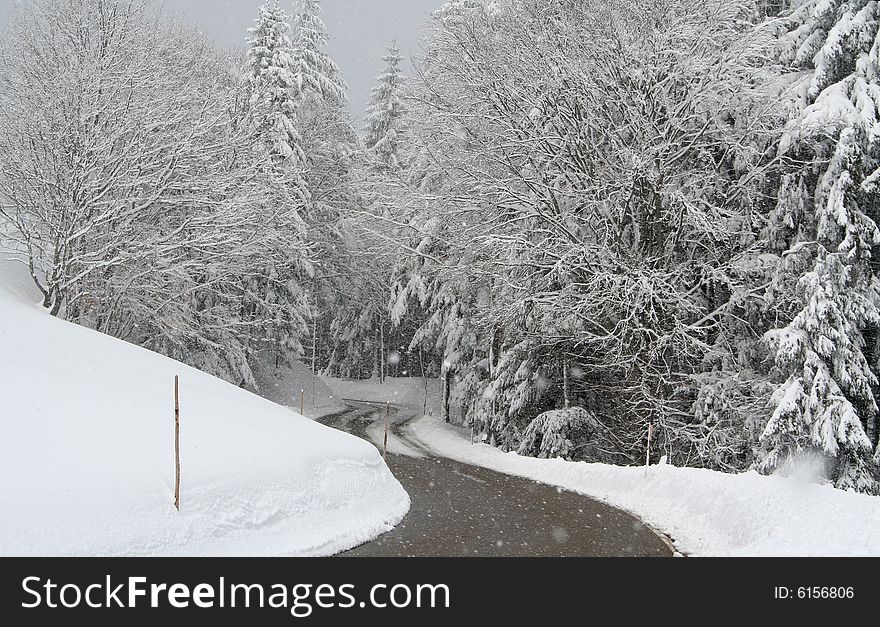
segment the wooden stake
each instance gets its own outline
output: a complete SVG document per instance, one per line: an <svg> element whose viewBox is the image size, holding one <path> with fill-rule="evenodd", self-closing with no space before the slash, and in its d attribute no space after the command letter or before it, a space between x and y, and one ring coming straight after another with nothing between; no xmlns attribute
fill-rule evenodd
<svg viewBox="0 0 880 627"><path fill-rule="evenodd" d="M384 327L384 321L380 321L380 384L385 382L387 367L387 358L385 346Z"/></svg>
<svg viewBox="0 0 880 627"><path fill-rule="evenodd" d="M181 473L180 468L180 417L179 394L179 377L176 374L174 388L175 414L175 487L174 491L175 497L175 507L180 512L180 477Z"/></svg>
<svg viewBox="0 0 880 627"><path fill-rule="evenodd" d="M651 421L648 428L648 435L646 457L646 467L650 466L650 455L651 443L653 436L653 424Z"/></svg>
<svg viewBox="0 0 880 627"><path fill-rule="evenodd" d="M300 410L300 414L304 416L304 389L301 389Z"/></svg>
<svg viewBox="0 0 880 627"><path fill-rule="evenodd" d="M383 451L383 458L384 460L387 456L388 436L389 420L390 406L390 402L386 403L384 438Z"/></svg>
<svg viewBox="0 0 880 627"><path fill-rule="evenodd" d="M441 371L442 389L442 417L445 423L450 423L449 410L449 380L448 382L449 374L448 367L444 364Z"/></svg>
<svg viewBox="0 0 880 627"><path fill-rule="evenodd" d="M312 354L312 406L314 411L316 404L316 386L317 374L316 363L317 341L317 318L318 314L317 303L317 298L315 298L315 308L313 318L313 331Z"/></svg>

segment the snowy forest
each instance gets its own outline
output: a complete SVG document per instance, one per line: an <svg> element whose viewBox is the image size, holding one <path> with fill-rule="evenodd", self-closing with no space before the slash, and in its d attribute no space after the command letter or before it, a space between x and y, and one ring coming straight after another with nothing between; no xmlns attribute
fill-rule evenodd
<svg viewBox="0 0 880 627"><path fill-rule="evenodd" d="M880 378L880 2L864 0L450 0L430 18L418 57L407 60L391 41L362 124L353 121L345 79L326 49L329 39L319 0L268 0L259 10L238 55L217 48L195 29L162 17L137 0L38 0L17 11L0 41L0 237L4 248L21 255L51 314L161 353L254 391L256 368L300 361L315 371L356 379L410 376L440 379L445 420L472 428L496 446L526 455L631 465L644 463L649 424L655 438L654 460L731 472L807 474L846 490L880 494Z"/></svg>

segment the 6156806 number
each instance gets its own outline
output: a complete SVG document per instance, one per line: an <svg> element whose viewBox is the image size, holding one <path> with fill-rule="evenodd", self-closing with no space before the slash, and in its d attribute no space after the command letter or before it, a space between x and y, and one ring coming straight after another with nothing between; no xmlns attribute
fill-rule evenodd
<svg viewBox="0 0 880 627"><path fill-rule="evenodd" d="M797 587L797 598L802 599L852 599L854 596L854 587L836 587L815 586L811 587Z"/></svg>

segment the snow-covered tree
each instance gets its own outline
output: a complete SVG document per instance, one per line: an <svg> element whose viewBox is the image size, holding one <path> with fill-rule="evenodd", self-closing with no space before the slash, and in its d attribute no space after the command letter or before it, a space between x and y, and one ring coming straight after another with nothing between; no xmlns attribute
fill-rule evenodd
<svg viewBox="0 0 880 627"><path fill-rule="evenodd" d="M424 353L413 354L409 349L411 319L394 326L388 307L394 246L399 230L390 218L396 205L395 196L400 190L397 130L400 126L401 118L399 52L395 52L385 81L373 90L373 103L368 114L367 135L353 173L357 194L352 203L342 209L347 254L345 274L351 278L336 282L337 289L347 295L335 306L330 331L334 346L330 367L341 372L368 372L382 379L388 369L387 355L396 354L393 371L423 371Z"/></svg>
<svg viewBox="0 0 880 627"><path fill-rule="evenodd" d="M301 98L311 90L326 100L341 105L347 103L346 86L338 66L330 57L325 49L329 40L325 24L321 18L322 9L320 0L295 0L291 21L293 34L292 69L297 98Z"/></svg>
<svg viewBox="0 0 880 627"><path fill-rule="evenodd" d="M382 58L386 65L384 70L377 78L377 85L371 89L371 101L367 111L364 141L364 146L368 153L376 162L390 168L395 169L403 165L404 161L401 154L401 144L404 139L403 118L403 78L400 66L403 59L396 41L389 46L387 55Z"/></svg>
<svg viewBox="0 0 880 627"><path fill-rule="evenodd" d="M761 16L777 16L782 13L791 9L793 5L797 4L802 0L756 0L755 4L757 12Z"/></svg>
<svg viewBox="0 0 880 627"><path fill-rule="evenodd" d="M829 460L828 474L838 487L870 492L876 489L870 448L876 443L876 398L878 364L868 360L876 349L878 317L878 284L873 261L880 239L875 221L878 216L877 138L880 134L880 91L878 66L880 13L876 2L865 0L808 0L795 9L788 18L786 31L780 38L779 59L793 71L791 119L778 150L786 167L775 213L776 233L786 233L790 267L808 268L799 282L802 307L788 326L768 334L780 370L790 376L777 395L778 406L762 437L766 456L761 467L769 471L782 465L801 450L818 451Z"/></svg>
<svg viewBox="0 0 880 627"><path fill-rule="evenodd" d="M867 323L880 321L876 307L867 300L852 294L846 265L839 255L828 255L802 280L807 298L807 306L787 328L770 335L770 341L777 349L777 362L781 368L795 368L795 372L776 394L777 406L760 439L768 450L761 464L763 470L796 471L805 460L823 456L831 461L831 468L824 469L839 488L871 493L875 487L870 465L871 443L864 431L856 406L869 414L878 411L870 388L877 383L862 353L864 342L859 327Z"/></svg>
<svg viewBox="0 0 880 627"><path fill-rule="evenodd" d="M418 301L428 312L420 339L436 342L457 381L452 395L475 423L508 448L517 448L530 421L539 413L572 401L613 416L620 457L634 459L649 418L659 422L659 436L684 460L693 417L679 392L695 385L691 378L720 346L725 325L736 316L744 286L737 263L751 250L754 210L762 201L774 113L768 96L772 73L764 70L762 57L772 42L766 32L752 32L743 18L752 15L751 3L696 0L580 3L521 0L491 4L463 0L446 4L436 15L425 67L410 105L414 140L413 177L421 203L413 201L406 247L395 272L396 310Z"/></svg>
<svg viewBox="0 0 880 627"><path fill-rule="evenodd" d="M310 239L315 243L317 279L312 286L312 297L316 310L323 313L320 320L313 320L315 330L322 329L327 336L333 335L334 323L349 302L340 295L360 293L361 285L352 285L359 269L350 265L355 254L350 249L351 238L345 218L348 211L361 205L353 173L358 154L358 139L351 123L345 84L340 69L326 51L329 36L321 17L322 9L319 0L295 0L291 15L293 48L294 95L298 104L299 124L308 166L306 178L312 201L304 215ZM316 352L323 356L322 367L326 368L333 362L335 345L330 337L315 338Z"/></svg>
<svg viewBox="0 0 880 627"><path fill-rule="evenodd" d="M481 14L484 10L488 10L494 13L498 8L499 2L490 2L486 6L478 0L447 0L438 10L434 12L434 18L447 26L465 23L476 14Z"/></svg>
<svg viewBox="0 0 880 627"><path fill-rule="evenodd" d="M269 347L283 354L297 353L305 325L301 281L311 273L310 246L303 239L303 224L287 178L278 176L274 154L254 149L257 113L251 105L247 80L195 32L154 19L140 4L114 0L38 0L21 9L4 32L0 48L0 212L3 239L23 255L49 312L174 357L238 384L255 385L250 363L254 352ZM33 63L37 49L42 63Z"/></svg>
<svg viewBox="0 0 880 627"><path fill-rule="evenodd" d="M284 170L296 172L304 167L305 159L297 126L297 102L296 97L299 85L294 66L294 51L290 36L290 25L287 17L277 0L270 0L262 6L255 27L250 29L251 37L249 41L248 58L251 74L252 105L256 112L255 117L259 126L259 135L265 146Z"/></svg>
<svg viewBox="0 0 880 627"><path fill-rule="evenodd" d="M597 458L591 440L596 441L604 429L597 418L585 409L576 407L549 411L535 417L524 432L518 454L542 458L562 458L570 460L584 459L593 460Z"/></svg>

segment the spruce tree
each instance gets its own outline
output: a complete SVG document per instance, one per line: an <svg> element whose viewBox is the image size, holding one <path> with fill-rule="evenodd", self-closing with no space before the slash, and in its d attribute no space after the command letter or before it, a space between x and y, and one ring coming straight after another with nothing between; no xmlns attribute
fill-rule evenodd
<svg viewBox="0 0 880 627"><path fill-rule="evenodd" d="M261 7L257 25L248 31L253 35L249 40L248 58L250 69L251 104L254 112L258 135L261 139L263 148L269 150L277 167L287 172L301 172L305 159L297 126L297 104L295 98L296 79L292 70L293 52L290 36L290 26L283 10L276 0L271 0Z"/></svg>
<svg viewBox="0 0 880 627"><path fill-rule="evenodd" d="M367 112L364 143L369 155L377 162L394 170L403 165L400 149L404 111L402 101L403 76L399 65L403 59L396 41L388 47L388 54L382 58L386 65L384 71L377 78L377 85L371 89L371 102Z"/></svg>
<svg viewBox="0 0 880 627"><path fill-rule="evenodd" d="M299 104L296 99L296 84L292 69L293 53L288 17L276 0L268 0L261 8L255 27L251 28L248 53L251 114L259 142L258 149L269 153L273 181L279 184L284 195L273 208L276 213L291 200L289 211L277 214L279 223L276 227L284 231L288 258L279 257L282 263L268 257L247 284L248 295L243 304L243 310L254 319L274 319L273 340L276 358L285 359L302 353L301 338L305 336L311 307L301 281L314 275L312 260L313 251L308 239L302 213L311 202L308 184L305 179L307 164L303 140L299 131ZM286 264L289 268L288 279L282 280Z"/></svg>
<svg viewBox="0 0 880 627"><path fill-rule="evenodd" d="M292 18L293 38L292 69L297 98L301 99L310 92L315 92L328 102L340 105L347 104L346 85L342 78L340 69L325 51L329 38L325 25L320 16L322 12L320 0L296 0Z"/></svg>
<svg viewBox="0 0 880 627"><path fill-rule="evenodd" d="M870 363L868 343L878 324L877 279L871 265L880 237L875 221L877 166L878 108L878 4L865 0L811 0L798 6L788 18L789 30L780 38L779 59L802 78L794 83L795 107L780 146L780 156L791 165L784 177L772 223L787 227L790 240L786 257L811 257L807 273L799 279L803 307L788 326L766 335L776 354L777 367L790 375L775 399L779 403L762 437L765 455L760 467L767 472L786 465L800 453L818 453L827 459L831 479L841 488L869 492L876 491L876 468L880 451L871 460L872 437L876 437L877 363Z"/></svg>

